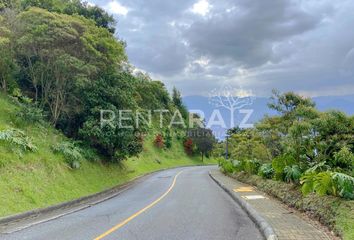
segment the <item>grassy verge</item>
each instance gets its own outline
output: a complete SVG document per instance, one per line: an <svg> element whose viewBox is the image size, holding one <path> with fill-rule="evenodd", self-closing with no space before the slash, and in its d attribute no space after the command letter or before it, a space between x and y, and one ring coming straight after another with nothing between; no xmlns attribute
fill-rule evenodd
<svg viewBox="0 0 354 240"><path fill-rule="evenodd" d="M18 128L24 131L26 135L32 138L32 142L39 148L35 153L21 151L6 144L0 142L0 216L5 216L29 210L48 206L98 192L106 189L126 182L140 175L160 169L184 165L193 165L202 164L200 157L190 158L185 154L181 143L174 138L172 148L167 150L156 149L153 145L153 136L147 137L145 141L144 150L139 157L134 157L127 160L120 164L104 164L99 161L93 162L87 161L83 161L80 168L75 170L70 169L61 154L54 154L50 147L56 144L67 139L58 131L48 126L28 124L24 124L15 116L18 109L8 98L0 95L0 130L11 128ZM203 163L212 163L212 160L208 160Z"/></svg>
<svg viewBox="0 0 354 240"><path fill-rule="evenodd" d="M331 196L320 196L313 194L303 197L298 186L282 182L265 179L255 175L252 175L242 172L230 175L238 180L255 186L259 189L279 199L284 203L301 211L305 212L313 218L315 218L328 227L345 240L349 240L354 239L354 201L347 200Z"/></svg>

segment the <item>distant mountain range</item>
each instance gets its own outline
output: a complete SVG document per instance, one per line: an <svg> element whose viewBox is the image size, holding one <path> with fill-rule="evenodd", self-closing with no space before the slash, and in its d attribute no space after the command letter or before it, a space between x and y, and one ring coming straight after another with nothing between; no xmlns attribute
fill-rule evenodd
<svg viewBox="0 0 354 240"><path fill-rule="evenodd" d="M218 108L211 104L208 97L200 96L187 96L183 98L184 103L189 110L200 110L204 112L206 121L210 121L209 120L214 109L218 109L226 125L226 128L222 127L211 127L215 134L219 139L223 139L225 134L226 129L230 127L230 117L231 119L230 111L225 108L221 107ZM317 97L313 98L317 109L323 111L334 109L342 111L349 115L354 115L354 95L348 95L346 96L329 96ZM269 101L269 98L261 97L259 98L255 98L253 104L249 106L244 107L244 109L253 109L253 112L249 119L247 123L254 123L260 120L265 114L272 115L277 114L266 106ZM242 120L246 114L235 111L235 124L238 125ZM213 120L219 120L216 116Z"/></svg>

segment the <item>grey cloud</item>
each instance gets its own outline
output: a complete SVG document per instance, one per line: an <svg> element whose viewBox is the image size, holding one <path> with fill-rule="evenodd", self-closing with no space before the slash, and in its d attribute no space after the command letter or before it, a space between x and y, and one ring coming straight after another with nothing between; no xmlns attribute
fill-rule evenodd
<svg viewBox="0 0 354 240"><path fill-rule="evenodd" d="M261 65L264 63L273 59L273 47L274 43L308 31L314 28L321 21L321 16L314 16L302 10L292 2L281 0L267 1L261 0L245 0L243 1L236 1L227 8L219 9L209 18L195 21L185 33L185 36L192 48L202 55L207 55L214 58L225 57L237 61L240 65L253 66ZM233 6L235 10L228 12L225 9L232 9Z"/></svg>
<svg viewBox="0 0 354 240"><path fill-rule="evenodd" d="M211 90L222 84L239 85L251 89L258 95L269 95L272 88L277 88L284 91L291 90L317 95L326 94L347 94L354 90L354 32L350 31L354 18L354 2L349 0L338 1L324 0L208 0L212 7L205 17L194 14L187 10L198 0L181 0L177 1L167 0L116 0L130 10L126 16L117 16L117 35L127 42L127 52L131 63L139 68L147 71L170 87L176 85L186 95L206 94ZM196 61L202 57L208 58L208 64L201 64ZM96 5L104 6L108 1L95 0Z"/></svg>

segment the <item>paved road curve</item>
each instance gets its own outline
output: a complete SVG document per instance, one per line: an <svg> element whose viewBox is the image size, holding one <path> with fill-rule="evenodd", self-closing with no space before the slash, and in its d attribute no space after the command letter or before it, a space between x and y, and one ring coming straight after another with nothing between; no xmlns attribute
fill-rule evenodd
<svg viewBox="0 0 354 240"><path fill-rule="evenodd" d="M6 235L0 235L0 239L6 239L65 240L102 239L106 240L113 239L118 240L122 239L127 240L195 240L202 239L223 240L234 239L241 240L248 239L253 240L262 239L261 234L253 223L238 205L211 180L207 173L211 167L190 167L164 171L153 175L142 182L123 192L116 197L91 207L48 222L36 225L18 232Z"/></svg>

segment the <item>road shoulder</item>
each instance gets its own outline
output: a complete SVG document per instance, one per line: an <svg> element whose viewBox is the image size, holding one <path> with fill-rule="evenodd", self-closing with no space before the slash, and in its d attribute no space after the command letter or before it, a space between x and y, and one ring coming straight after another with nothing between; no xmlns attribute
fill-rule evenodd
<svg viewBox="0 0 354 240"><path fill-rule="evenodd" d="M295 240L299 239L304 240L309 239L330 239L326 234L322 232L305 219L295 213L290 211L279 202L271 198L262 192L249 185L240 182L223 174L218 170L212 170L209 175L230 194L237 202L241 203L242 207L247 211L250 216L257 224L263 232L267 239L291 240ZM276 236L277 237L271 235L273 230Z"/></svg>

